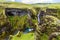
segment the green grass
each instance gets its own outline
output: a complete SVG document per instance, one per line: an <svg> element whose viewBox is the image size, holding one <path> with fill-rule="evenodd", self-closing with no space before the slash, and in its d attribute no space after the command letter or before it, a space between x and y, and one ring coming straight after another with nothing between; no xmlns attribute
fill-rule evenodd
<svg viewBox="0 0 60 40"><path fill-rule="evenodd" d="M21 37L17 37L15 36L11 39L14 40L34 40L34 33L28 33L26 34L22 34Z"/></svg>
<svg viewBox="0 0 60 40"><path fill-rule="evenodd" d="M42 38L41 36L41 40L48 40L48 36L46 34L43 34Z"/></svg>
<svg viewBox="0 0 60 40"><path fill-rule="evenodd" d="M34 33L28 33L26 34L22 34L21 37L17 37L15 36L11 39L14 40L34 40ZM41 40L48 40L48 36L45 34L44 33L42 37L41 35ZM57 40L60 40L60 36L59 35ZM55 38L54 40L56 40Z"/></svg>
<svg viewBox="0 0 60 40"><path fill-rule="evenodd" d="M0 0L0 2L6 2L6 0Z"/></svg>

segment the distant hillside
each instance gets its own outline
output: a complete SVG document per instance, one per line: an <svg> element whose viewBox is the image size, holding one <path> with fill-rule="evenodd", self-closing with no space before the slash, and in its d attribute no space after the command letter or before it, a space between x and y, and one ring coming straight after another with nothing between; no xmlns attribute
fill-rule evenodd
<svg viewBox="0 0 60 40"><path fill-rule="evenodd" d="M0 2L6 2L6 0L0 0Z"/></svg>
<svg viewBox="0 0 60 40"><path fill-rule="evenodd" d="M37 4L32 4L32 6L37 7L42 7L45 8L43 7L50 8L59 8L60 10L60 3L35 3Z"/></svg>
<svg viewBox="0 0 60 40"><path fill-rule="evenodd" d="M18 2L0 2L0 7L4 7L15 8L22 8L20 7L25 8L30 8L32 6L30 4L26 4Z"/></svg>
<svg viewBox="0 0 60 40"><path fill-rule="evenodd" d="M42 5L53 4L60 4L60 3L35 3L36 5L40 4L38 5Z"/></svg>
<svg viewBox="0 0 60 40"><path fill-rule="evenodd" d="M19 2L0 2L0 8L2 6L3 7L16 8L32 8L36 7L39 8L37 7L44 8L55 8L56 10L56 8L59 9L60 9L60 3L42 3L30 4L26 4ZM4 1L6 0L3 0ZM0 1L1 1L1 0L0 0Z"/></svg>

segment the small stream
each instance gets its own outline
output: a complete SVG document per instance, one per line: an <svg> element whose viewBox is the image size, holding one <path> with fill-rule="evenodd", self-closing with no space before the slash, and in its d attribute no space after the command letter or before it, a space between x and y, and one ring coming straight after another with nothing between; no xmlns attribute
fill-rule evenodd
<svg viewBox="0 0 60 40"><path fill-rule="evenodd" d="M24 34L29 33L30 32L34 30L31 28L26 28L24 32Z"/></svg>

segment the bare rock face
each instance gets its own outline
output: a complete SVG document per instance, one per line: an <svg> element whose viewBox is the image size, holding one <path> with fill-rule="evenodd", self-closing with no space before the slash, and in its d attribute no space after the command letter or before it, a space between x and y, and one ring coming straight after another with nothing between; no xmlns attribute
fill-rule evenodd
<svg viewBox="0 0 60 40"><path fill-rule="evenodd" d="M38 16L38 19L40 17L39 21L40 19L39 23L40 21L40 23L37 28L36 31L36 40L42 40L41 37L45 35L44 34L48 35L48 40L53 40L51 39L58 37L56 36L60 35L60 28L59 30L60 26L60 22L58 22L60 19L56 16L54 15L56 14L57 16L57 9L47 9L46 12L43 12L43 15L41 11L40 14L42 14L42 16ZM52 34L53 33L53 35L49 35ZM53 14L54 12L55 14ZM55 33L55 34L54 35L54 33ZM50 38L49 39L49 37L50 37Z"/></svg>
<svg viewBox="0 0 60 40"><path fill-rule="evenodd" d="M48 9L50 8L46 9L46 12L50 12L57 13L58 9Z"/></svg>
<svg viewBox="0 0 60 40"><path fill-rule="evenodd" d="M52 40L54 38L59 39L56 37L60 35L60 32L52 32L54 33L50 33L52 34L50 35L48 40Z"/></svg>
<svg viewBox="0 0 60 40"><path fill-rule="evenodd" d="M11 34L12 34L12 33L13 29L12 31L13 28L10 23L8 18L4 18L6 17L2 14L0 16L0 39L3 40L8 36Z"/></svg>
<svg viewBox="0 0 60 40"><path fill-rule="evenodd" d="M6 8L5 10L6 16L22 16L28 14L29 14L31 13L27 11L30 11L26 9L22 9L14 8Z"/></svg>

